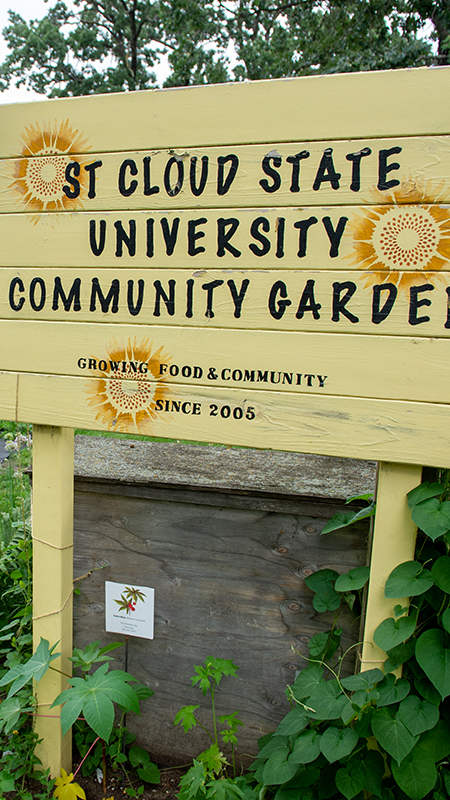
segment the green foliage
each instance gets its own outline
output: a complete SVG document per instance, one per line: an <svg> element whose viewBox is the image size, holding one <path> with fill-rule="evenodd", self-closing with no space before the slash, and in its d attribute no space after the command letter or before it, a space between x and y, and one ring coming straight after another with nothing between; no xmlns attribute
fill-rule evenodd
<svg viewBox="0 0 450 800"><path fill-rule="evenodd" d="M243 788L236 777L235 748L237 744L237 730L243 724L237 715L237 711L217 717L216 712L215 695L222 678L236 675L238 668L231 660L212 657L208 657L203 664L194 667L196 674L191 678L192 686L198 685L204 696L209 695L211 704L212 718L212 732L201 723L195 714L200 705L184 706L175 717L174 724L182 725L186 733L198 725L205 731L212 743L210 747L201 753L180 782L179 800L201 800L205 798L215 798L215 800L244 800ZM229 765L219 746L219 735L224 743L231 745L233 779L227 778L226 769ZM245 796L246 800L253 800L254 794L249 788ZM222 730L218 730L218 721L222 727Z"/></svg>
<svg viewBox="0 0 450 800"><path fill-rule="evenodd" d="M335 617L333 628L325 634L327 642L335 641L337 647L329 649L324 639L322 654L318 658L316 637L311 638L309 665L301 671L287 691L292 708L273 734L263 737L259 753L251 769L251 787L261 798L265 796L277 800L330 800L344 797L348 800L373 797L388 800L399 798L442 800L450 795L450 722L447 699L450 694L450 520L447 515L450 476L447 472L442 483L425 483L408 494L408 502L415 520L420 519L426 530L419 534L416 558L395 568L385 584L386 598L412 598L410 609L399 601L393 616L381 622L374 634L375 643L388 652L383 671L376 668L341 679L343 655L330 663L340 646L340 634L336 624L341 601L348 602L348 593L361 593L368 572L355 570L343 577L331 570L320 570L305 580L307 585L315 593L314 608L333 610ZM392 672L401 665L404 677L399 678Z"/></svg>
<svg viewBox="0 0 450 800"><path fill-rule="evenodd" d="M3 31L10 51L0 68L3 86L24 84L39 93L55 96L71 96L152 88L156 86L155 68L164 57L171 71L164 84L168 87L198 84L286 77L313 74L396 68L448 62L450 15L447 3L428 0L360 1L354 0L322 2L315 0L230 0L226 4L205 0L78 0L69 4L61 0L53 0L46 16L28 23L15 11L9 11L9 24ZM432 39L438 39L438 56L433 56Z"/></svg>

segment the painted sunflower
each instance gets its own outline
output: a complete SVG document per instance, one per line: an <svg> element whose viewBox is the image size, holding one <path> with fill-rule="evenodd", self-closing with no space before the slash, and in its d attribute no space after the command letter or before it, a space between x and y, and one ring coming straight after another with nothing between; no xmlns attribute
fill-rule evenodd
<svg viewBox="0 0 450 800"><path fill-rule="evenodd" d="M71 155L86 152L87 144L78 130L73 129L67 119L61 123L47 124L42 127L37 123L26 128L22 138L24 144L20 158L14 159L13 181L8 188L20 196L20 201L28 209L36 212L73 210L81 206L81 199L87 184L88 177L87 172L82 169L78 178L81 190L79 197L74 199L67 197L62 188L67 183L65 173L68 163L72 160ZM81 167L88 161L76 157Z"/></svg>
<svg viewBox="0 0 450 800"><path fill-rule="evenodd" d="M353 252L349 257L357 267L374 273L368 278L367 286L388 281L396 284L400 289L407 289L412 285L428 280L450 262L450 207L439 204L444 187L443 182L434 191L430 180L423 184L419 180L407 179L387 195L374 189L374 198L384 203L358 210L348 225L348 230L353 239Z"/></svg>
<svg viewBox="0 0 450 800"><path fill-rule="evenodd" d="M152 353L152 345L147 338L138 343L136 337L124 344L113 341L107 349L107 355L101 359L95 358L99 369L91 371L95 379L89 381L86 388L88 396L87 403L96 411L95 419L100 422L109 430L128 433L152 434L152 423L158 416L155 410L157 400L163 399L168 391L167 385L160 377L160 364L163 360L166 364L170 359L162 351L162 347ZM143 365L144 372L139 370L139 365ZM138 368L133 368L131 362Z"/></svg>

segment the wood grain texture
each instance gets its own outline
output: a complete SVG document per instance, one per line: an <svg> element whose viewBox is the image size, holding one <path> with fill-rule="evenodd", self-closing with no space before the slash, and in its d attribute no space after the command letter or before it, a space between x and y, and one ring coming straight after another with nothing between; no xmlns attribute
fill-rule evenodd
<svg viewBox="0 0 450 800"><path fill-rule="evenodd" d="M450 333L447 323L450 276L449 271L420 273L401 272L395 276L402 288L394 292L395 300L388 315L381 319L376 313L389 298L390 288L379 289L380 285L390 283L393 275L386 271L374 275L369 271L312 270L176 269L92 269L2 268L0 272L0 319L21 320L44 320L67 323L82 322L115 324L119 333L121 324L132 324L135 334L140 335L140 325L174 326L250 330L297 331L406 336L417 335L449 338ZM347 293L345 285L336 295L334 284L353 282L356 290L344 307L350 314L334 313L337 300ZM109 301L101 304L97 288L101 289L103 298L107 298L112 286L118 288ZM415 304L424 299L431 304L421 311ZM418 326L410 322L411 310L414 318L422 319ZM169 300L168 307L161 290ZM423 289L425 284L434 288Z"/></svg>
<svg viewBox="0 0 450 800"><path fill-rule="evenodd" d="M76 645L82 646L99 637L104 642L119 638L104 632L104 580L125 581L155 588L155 640L129 639L129 671L156 692L142 707L142 718L128 717L129 728L138 734L140 744L163 762L184 763L208 745L201 729L186 735L171 723L183 704L200 704L199 719L208 722L208 707L200 691L189 685L194 666L210 655L233 659L239 667L238 678L224 680L217 697L219 714L238 709L246 727L241 729L239 755L257 752L256 738L274 729L288 709L284 688L304 665L308 640L314 633L326 629L329 620L315 612L304 579L313 570L327 566L341 572L366 563L366 537L364 531L348 530L320 538L320 532L331 510L325 505L320 519L302 511L297 514L262 512L251 496L246 498L246 507L237 510L228 507L228 495L222 495L223 507L204 506L196 502L178 502L177 490L167 491L165 502L121 496L119 486L116 495L84 492L81 485L75 496L75 575L83 574L95 567L105 567L84 581L81 596L75 599L74 632ZM348 615L343 613L346 646L357 640L358 629L351 630ZM123 666L123 653L117 651L118 666ZM346 669L353 669L350 658Z"/></svg>
<svg viewBox="0 0 450 800"><path fill-rule="evenodd" d="M450 343L445 339L308 333L294 332L186 329L174 327L140 327L138 336L134 327L82 323L66 326L64 322L0 321L0 363L11 372L18 363L22 372L74 376L86 381L94 388L94 380L113 381L118 390L134 396L146 385L150 386L149 402L191 391L204 391L208 394L233 387L253 396L270 390L278 393L332 395L337 396L447 403L450 392Z"/></svg>
<svg viewBox="0 0 450 800"><path fill-rule="evenodd" d="M317 206L391 203L392 189L377 189L385 167L389 169L389 177L409 187L409 193L412 197L416 188L427 194L427 202L450 202L450 141L448 136L422 137L368 139L343 141L300 142L208 148L177 148L111 153L91 153L88 149L81 155L38 155L28 158L0 160L0 213L35 212L41 200L44 209L52 209L53 194L47 192L52 183L74 195L72 201L61 193L60 210L135 210L224 207ZM91 173L95 174L95 184L88 178Z"/></svg>
<svg viewBox="0 0 450 800"><path fill-rule="evenodd" d="M419 136L433 134L448 134L450 130L450 111L442 100L448 93L450 78L448 70L444 67L319 76L256 82L202 86L54 100L40 103L2 105L0 119L0 157L20 156L23 145L21 137L26 127L37 123L44 127L69 119L72 126L88 139L93 152L266 142L301 141L388 136Z"/></svg>
<svg viewBox="0 0 450 800"><path fill-rule="evenodd" d="M370 268L382 272L392 268L395 283L398 269L410 271L433 269L436 244L440 244L443 255L438 260L440 270L448 271L450 264L447 254L450 212L446 207L432 206L432 213L426 208L402 205L390 207L380 206L383 218L376 214L376 229L378 238L374 238L370 218L373 212L370 207L274 208L181 209L177 211L93 212L26 214L0 214L0 236L2 243L0 267L82 267L109 268L164 267L198 269L224 268L239 269L336 269L345 271ZM381 237L390 234L385 228L384 214L388 213L405 226L404 215L419 213L426 216L424 224L431 226L431 233L436 236L435 244L426 246L425 267L420 259L416 264L401 248L396 263L382 249ZM278 251L279 218L285 219L282 246ZM411 245L407 243L406 250L415 249L418 235ZM435 221L432 214L440 214L441 218Z"/></svg>
<svg viewBox="0 0 450 800"><path fill-rule="evenodd" d="M421 403L326 396L316 394L296 396L291 393L198 387L173 387L170 398L191 404L185 407L186 412L170 413L155 414L156 419L134 422L131 416L120 415L115 407L107 403L101 414L87 404L90 382L79 378L22 374L18 378L10 373L0 373L0 418L97 430L117 430L173 438L309 453L445 467L450 465L450 407L437 403ZM234 418L234 409L239 407L244 411L241 419ZM220 410L227 405L231 415L224 419ZM255 419L246 419L249 408L254 409ZM212 405L217 405L218 414L211 417ZM194 404L200 407L200 413L193 414Z"/></svg>

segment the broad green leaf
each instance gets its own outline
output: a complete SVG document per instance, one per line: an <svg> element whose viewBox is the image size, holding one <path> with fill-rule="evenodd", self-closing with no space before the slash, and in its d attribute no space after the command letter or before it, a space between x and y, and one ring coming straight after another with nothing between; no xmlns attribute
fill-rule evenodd
<svg viewBox="0 0 450 800"><path fill-rule="evenodd" d="M407 500L409 509L413 509L416 504L433 497L437 497L443 494L443 486L439 483L430 483L427 481L412 489L407 495Z"/></svg>
<svg viewBox="0 0 450 800"><path fill-rule="evenodd" d="M390 598L399 598L415 596L422 594L428 590L433 584L433 577L429 570L424 569L421 563L414 561L408 561L399 565L392 571L387 580L385 586L385 597Z"/></svg>
<svg viewBox="0 0 450 800"><path fill-rule="evenodd" d="M269 741L261 750L258 755L258 759L266 759L272 755L276 750L285 750L285 755L287 756L289 749L287 744L288 742L288 736L283 736L273 735Z"/></svg>
<svg viewBox="0 0 450 800"><path fill-rule="evenodd" d="M137 768L137 773L141 780L143 780L149 783L159 784L161 779L160 772L156 764L150 761L142 767Z"/></svg>
<svg viewBox="0 0 450 800"><path fill-rule="evenodd" d="M335 778L336 787L347 800L352 800L364 787L358 777L350 773L347 768L342 768L337 771Z"/></svg>
<svg viewBox="0 0 450 800"><path fill-rule="evenodd" d="M131 764L134 768L144 765L151 762L150 756L148 752L143 748L137 745L133 745L130 749L128 755L129 760Z"/></svg>
<svg viewBox="0 0 450 800"><path fill-rule="evenodd" d="M412 657L415 651L415 640L410 640L395 647L388 650L387 652L388 658L383 665L386 674L396 669Z"/></svg>
<svg viewBox="0 0 450 800"><path fill-rule="evenodd" d="M324 613L328 611L338 610L341 602L341 597L334 589L333 582L329 581L327 584L323 583L320 592L316 592L313 598L313 608L319 613Z"/></svg>
<svg viewBox="0 0 450 800"><path fill-rule="evenodd" d="M308 725L310 721L303 709L296 707L287 714L277 728L276 733L279 736L289 736L300 732Z"/></svg>
<svg viewBox="0 0 450 800"><path fill-rule="evenodd" d="M321 592L324 585L326 586L330 581L333 582L339 577L339 573L337 571L330 569L321 569L313 573L305 578L305 582L309 589L315 592Z"/></svg>
<svg viewBox="0 0 450 800"><path fill-rule="evenodd" d="M11 773L7 770L0 770L0 790L3 794L3 792L11 792L15 791L15 781Z"/></svg>
<svg viewBox="0 0 450 800"><path fill-rule="evenodd" d="M416 624L416 618L414 616L402 617L398 619L390 618L383 620L374 632L374 640L377 645L386 651L409 639L414 632Z"/></svg>
<svg viewBox="0 0 450 800"><path fill-rule="evenodd" d="M379 692L379 696L376 702L377 707L383 707L402 701L409 693L410 689L410 685L407 680L402 678L398 679L392 674L388 674L377 686L377 691Z"/></svg>
<svg viewBox="0 0 450 800"><path fill-rule="evenodd" d="M296 678L292 687L293 696L298 700L303 700L310 696L315 687L325 682L323 675L323 668L319 665L313 665L302 670Z"/></svg>
<svg viewBox="0 0 450 800"><path fill-rule="evenodd" d="M439 711L437 707L425 700L422 700L416 696L412 695L401 702L398 711L398 716L414 737L424 732L433 728L437 723L439 719Z"/></svg>
<svg viewBox="0 0 450 800"><path fill-rule="evenodd" d="M298 769L298 764L287 760L289 752L289 747L284 750L277 750L270 756L264 767L263 774L263 782L267 785L276 785L288 782L294 776Z"/></svg>
<svg viewBox="0 0 450 800"><path fill-rule="evenodd" d="M314 689L307 702L308 708L304 711L312 718L316 720L324 720L339 719L343 709L347 702L346 696L342 693L336 680L332 680L319 685Z"/></svg>
<svg viewBox="0 0 450 800"><path fill-rule="evenodd" d="M382 780L385 770L385 764L382 755L376 750L367 750L362 753L358 753L347 765L353 778L361 783L365 791L369 792L380 797Z"/></svg>
<svg viewBox="0 0 450 800"><path fill-rule="evenodd" d="M436 726L432 729L422 734L417 745L417 749L423 750L435 763L448 757L450 753L450 728L448 723L444 720L440 719Z"/></svg>
<svg viewBox="0 0 450 800"><path fill-rule="evenodd" d="M354 516L354 512L350 511L348 512L339 512L334 515L324 526L321 531L321 534L326 534L345 527L352 523Z"/></svg>
<svg viewBox="0 0 450 800"><path fill-rule="evenodd" d="M450 502L445 500L442 504L437 498L431 498L420 503L413 508L411 515L413 520L418 527L433 540L441 536L450 530Z"/></svg>
<svg viewBox="0 0 450 800"><path fill-rule="evenodd" d="M447 635L442 631L438 629L432 629L424 632L417 641L415 653L417 661L431 682L444 700L450 693L450 649L447 648Z"/></svg>
<svg viewBox="0 0 450 800"><path fill-rule="evenodd" d="M54 653L55 645L50 649L48 640L41 638L38 646L35 652L29 660L24 664L18 665L7 671L0 680L0 687L10 683L12 684L8 693L8 698L12 697L22 688L33 679L39 681L46 672L51 662L58 657L61 653Z"/></svg>
<svg viewBox="0 0 450 800"><path fill-rule="evenodd" d="M350 691L355 691L363 689L367 690L373 687L375 683L383 680L384 676L383 672L379 669L375 668L341 679L341 683L344 688Z"/></svg>
<svg viewBox="0 0 450 800"><path fill-rule="evenodd" d="M301 764L307 764L312 762L320 755L320 735L314 730L308 730L299 734L296 738L293 751L289 759L290 762Z"/></svg>
<svg viewBox="0 0 450 800"><path fill-rule="evenodd" d="M448 594L450 593L450 557L444 555L437 559L433 564L431 568L431 573L435 583L441 590Z"/></svg>
<svg viewBox="0 0 450 800"><path fill-rule="evenodd" d="M205 772L203 764L194 758L193 765L181 779L180 782L180 788L183 793L183 797L194 798L201 796L201 789L204 788L205 780Z"/></svg>
<svg viewBox="0 0 450 800"><path fill-rule="evenodd" d="M227 778L222 778L208 782L206 797L216 800L244 800L245 795L240 787L236 785L233 779Z"/></svg>
<svg viewBox="0 0 450 800"><path fill-rule="evenodd" d="M450 633L450 609L446 609L442 615L441 621L443 626L448 633Z"/></svg>
<svg viewBox="0 0 450 800"><path fill-rule="evenodd" d="M8 734L16 725L22 712L23 705L17 696L3 700L0 704L0 730L3 730L4 734Z"/></svg>
<svg viewBox="0 0 450 800"><path fill-rule="evenodd" d="M374 713L371 722L372 732L382 747L400 764L405 757L412 749L418 740L418 737L413 737L401 720L393 715L390 710L386 708L382 708Z"/></svg>
<svg viewBox="0 0 450 800"><path fill-rule="evenodd" d="M330 763L341 760L350 754L356 746L359 737L352 728L347 728L339 729L335 727L328 727L322 735L320 739L320 750Z"/></svg>
<svg viewBox="0 0 450 800"><path fill-rule="evenodd" d="M335 590L341 592L357 591L364 586L369 578L370 571L369 567L358 567L350 570L347 574L343 574L338 577L335 583Z"/></svg>
<svg viewBox="0 0 450 800"><path fill-rule="evenodd" d="M398 785L411 800L420 800L432 790L437 780L437 771L433 762L427 755L416 748L405 757L400 765L396 764L394 760L391 765L391 769L395 780Z"/></svg>

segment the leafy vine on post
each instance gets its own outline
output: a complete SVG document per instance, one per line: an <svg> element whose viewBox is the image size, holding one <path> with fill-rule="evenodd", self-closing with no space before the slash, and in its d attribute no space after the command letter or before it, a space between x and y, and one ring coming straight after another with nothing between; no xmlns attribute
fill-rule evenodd
<svg viewBox="0 0 450 800"><path fill-rule="evenodd" d="M412 598L409 608L398 602L393 616L383 621L375 631L374 642L388 653L383 670L373 669L347 677L340 677L345 654L333 661L340 644L340 631L335 625L327 635L319 634L311 639L309 664L288 689L291 710L273 733L260 739L260 752L246 781L256 794L281 800L325 800L344 797L349 800L373 797L382 799L441 800L450 797L450 719L447 699L450 694L450 526L449 474L444 471L442 482L422 484L408 494L408 504L419 531L415 560L396 566L385 584L385 596L394 599ZM314 593L314 606L318 611L337 610L343 599L351 605L367 580L367 568L359 568L339 577L333 570L320 570L306 580ZM404 675L400 679L395 674L400 666Z"/></svg>

